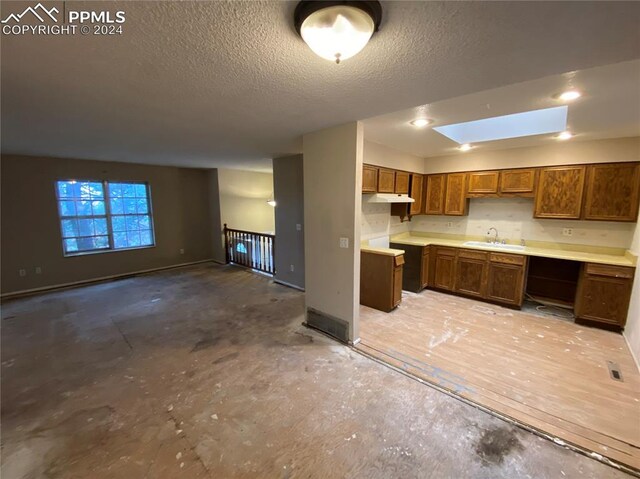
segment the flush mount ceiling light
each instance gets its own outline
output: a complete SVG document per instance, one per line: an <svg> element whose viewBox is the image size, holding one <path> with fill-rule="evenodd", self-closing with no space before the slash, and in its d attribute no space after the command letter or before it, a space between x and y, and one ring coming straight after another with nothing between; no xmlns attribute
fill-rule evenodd
<svg viewBox="0 0 640 479"><path fill-rule="evenodd" d="M410 121L410 124L416 127L420 128L428 125L434 122L433 121L433 120L421 118L422 119L417 119Z"/></svg>
<svg viewBox="0 0 640 479"><path fill-rule="evenodd" d="M460 151L465 152L470 150L474 147L473 146L467 143L460 146L458 148Z"/></svg>
<svg viewBox="0 0 640 479"><path fill-rule="evenodd" d="M556 139L561 140L567 140L572 138L573 136L573 134L569 131L564 131L562 132L556 136Z"/></svg>
<svg viewBox="0 0 640 479"><path fill-rule="evenodd" d="M303 0L297 6L294 13L294 20L296 29L303 39L316 54L325 59L338 63L355 55L365 47L370 38L380 25L382 14L382 9L379 1L333 1Z"/></svg>
<svg viewBox="0 0 640 479"><path fill-rule="evenodd" d="M581 93L579 91L575 90L569 90L554 96L558 99L562 101L572 101L576 99L581 97Z"/></svg>

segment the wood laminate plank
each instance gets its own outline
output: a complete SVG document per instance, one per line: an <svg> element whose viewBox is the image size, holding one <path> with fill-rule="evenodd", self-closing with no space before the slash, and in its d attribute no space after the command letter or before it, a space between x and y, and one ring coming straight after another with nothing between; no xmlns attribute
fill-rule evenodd
<svg viewBox="0 0 640 479"><path fill-rule="evenodd" d="M640 467L640 376L622 336L616 333L585 327L566 321L508 309L431 291L425 291L419 294L405 293L401 306L391 314L380 313L365 307L361 309L361 346L367 353L400 367L428 381L434 382L461 395L548 433L634 467ZM620 365L624 382L611 380L606 361L612 361Z"/></svg>

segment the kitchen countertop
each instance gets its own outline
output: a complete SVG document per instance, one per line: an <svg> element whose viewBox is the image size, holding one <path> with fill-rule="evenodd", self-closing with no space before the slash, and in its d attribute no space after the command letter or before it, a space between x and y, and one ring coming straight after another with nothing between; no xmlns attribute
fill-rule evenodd
<svg viewBox="0 0 640 479"><path fill-rule="evenodd" d="M390 238L391 243L419 246L435 245L469 249L473 249L510 254L516 254L594 263L621 266L636 267L637 257L624 249L565 244L560 244L532 241L527 244L523 250L515 251L494 247L490 245L474 246L464 245L468 241L478 241L478 238L449 235L430 235L426 233L417 234L413 232L396 235Z"/></svg>
<svg viewBox="0 0 640 479"><path fill-rule="evenodd" d="M405 254L404 250L389 248L372 247L362 243L361 248L361 252L366 252L386 255L391 256L399 256Z"/></svg>

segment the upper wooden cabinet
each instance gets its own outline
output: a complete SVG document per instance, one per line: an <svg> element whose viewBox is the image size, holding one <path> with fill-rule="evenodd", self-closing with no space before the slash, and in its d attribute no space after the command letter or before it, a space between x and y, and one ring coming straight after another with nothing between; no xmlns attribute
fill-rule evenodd
<svg viewBox="0 0 640 479"><path fill-rule="evenodd" d="M395 186L394 193L401 194L409 194L409 178L410 176L408 172L396 171L395 174Z"/></svg>
<svg viewBox="0 0 640 479"><path fill-rule="evenodd" d="M409 195L411 198L415 200L414 203L410 203L409 207L409 211L410 215L416 215L421 214L422 210L423 194L423 176L418 174L412 174L411 179Z"/></svg>
<svg viewBox="0 0 640 479"><path fill-rule="evenodd" d="M584 210L584 219L593 220L618 221L636 221L638 216L638 210L640 183L640 163L619 163L615 164L607 164L589 165L587 169L586 192Z"/></svg>
<svg viewBox="0 0 640 479"><path fill-rule="evenodd" d="M436 175L430 175L426 176L425 206L424 211L426 215L440 215L444 214L445 199L446 179L446 174L438 174Z"/></svg>
<svg viewBox="0 0 640 479"><path fill-rule="evenodd" d="M467 201L466 197L467 177L467 173L452 173L446 175L446 180L445 203L444 214L449 215L462 216L467 214Z"/></svg>
<svg viewBox="0 0 640 479"><path fill-rule="evenodd" d="M382 168L379 168L378 173L378 192L383 193L395 193L395 172L396 171Z"/></svg>
<svg viewBox="0 0 640 479"><path fill-rule="evenodd" d="M378 191L378 168L368 165L363 165L362 188L362 193L374 193Z"/></svg>
<svg viewBox="0 0 640 479"><path fill-rule="evenodd" d="M500 171L500 193L509 194L518 194L522 195L526 194L533 195L535 187L536 169L526 169L506 170Z"/></svg>
<svg viewBox="0 0 640 479"><path fill-rule="evenodd" d="M535 200L534 217L541 218L580 219L581 212L586 166L561 166L559 167L546 167L540 169L539 177Z"/></svg>
<svg viewBox="0 0 640 479"><path fill-rule="evenodd" d="M468 196L474 196L476 195L481 196L494 194L498 194L499 172L497 171L490 171L486 172L473 172L469 173L469 179Z"/></svg>

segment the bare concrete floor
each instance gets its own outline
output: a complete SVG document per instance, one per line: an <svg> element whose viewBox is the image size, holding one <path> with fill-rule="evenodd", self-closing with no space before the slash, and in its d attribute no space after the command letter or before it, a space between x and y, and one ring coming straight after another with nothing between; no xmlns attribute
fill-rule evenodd
<svg viewBox="0 0 640 479"><path fill-rule="evenodd" d="M626 477L621 472L535 436L391 370L300 325L303 319L303 294L237 268L205 265L6 302L2 307L2 478L223 478L248 477L291 478L517 478L587 478Z"/></svg>

